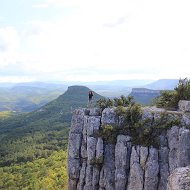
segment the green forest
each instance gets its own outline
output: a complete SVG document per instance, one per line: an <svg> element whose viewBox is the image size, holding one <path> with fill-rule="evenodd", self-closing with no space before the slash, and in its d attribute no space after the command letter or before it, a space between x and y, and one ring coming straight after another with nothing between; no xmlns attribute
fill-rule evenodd
<svg viewBox="0 0 190 190"><path fill-rule="evenodd" d="M45 158L38 159L31 161L29 161L23 164L12 164L11 166L1 167L0 170L0 174L1 178L0 183L0 189L9 190L37 190L41 189L46 190L54 190L61 189L66 190L67 180L66 163L67 155L66 151L61 150L59 151L54 151L49 157Z"/></svg>
<svg viewBox="0 0 190 190"><path fill-rule="evenodd" d="M72 110L79 107L84 107L87 105L88 95L88 91L91 89L81 86L72 86L62 95L61 95L56 99L50 102L44 106L32 112L19 114L8 112L0 112L0 177L1 175L0 189L9 190L23 189L30 190L53 190L66 189L66 183L67 179L66 172L66 154L68 139L68 135L71 119ZM95 93L94 92L94 102L103 97Z"/></svg>

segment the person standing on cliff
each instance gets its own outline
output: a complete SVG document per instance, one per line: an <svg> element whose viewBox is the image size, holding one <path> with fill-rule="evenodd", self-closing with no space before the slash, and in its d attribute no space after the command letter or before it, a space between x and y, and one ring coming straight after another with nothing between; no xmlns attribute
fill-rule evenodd
<svg viewBox="0 0 190 190"><path fill-rule="evenodd" d="M88 97L90 98L88 100L89 108L92 104L93 92L91 91L89 91Z"/></svg>

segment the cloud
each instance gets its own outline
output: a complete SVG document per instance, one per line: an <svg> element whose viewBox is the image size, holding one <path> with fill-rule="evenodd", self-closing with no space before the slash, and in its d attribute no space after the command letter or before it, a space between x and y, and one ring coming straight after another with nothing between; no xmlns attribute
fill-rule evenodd
<svg viewBox="0 0 190 190"><path fill-rule="evenodd" d="M18 58L18 51L20 47L20 39L19 35L17 31L14 27L4 27L0 28L0 68L1 70L6 66L13 63L17 62Z"/></svg>
<svg viewBox="0 0 190 190"><path fill-rule="evenodd" d="M18 33L15 28L11 27L3 27L5 28L0 28L0 52L10 51L14 51L18 49L20 46L20 39Z"/></svg>
<svg viewBox="0 0 190 190"><path fill-rule="evenodd" d="M33 4L32 7L35 8L47 8L49 5L46 3L42 3L44 4Z"/></svg>
<svg viewBox="0 0 190 190"><path fill-rule="evenodd" d="M118 17L116 21L112 21L111 23L105 23L104 26L107 27L115 27L122 24L126 22L126 18L124 17L120 17L119 19Z"/></svg>
<svg viewBox="0 0 190 190"><path fill-rule="evenodd" d="M35 76L33 75L38 74L33 72L32 72L26 68L25 69L25 65L22 63L21 63L17 62L19 63L14 63L4 66L0 71L0 75L3 76Z"/></svg>
<svg viewBox="0 0 190 190"><path fill-rule="evenodd" d="M189 11L190 7L188 1L179 2L175 0L164 1L140 0L135 1L117 0L119 1L107 0L102 1L80 0L44 0L42 4L37 4L36 8L45 6L61 8L65 11L70 7L75 7L74 11L68 15L63 15L50 20L45 21L41 19L31 20L25 23L22 33L18 33L14 28L9 28L0 29L0 51L3 52L4 60L0 61L9 64L18 63L27 71L31 71L35 78L42 79L49 78L58 80L100 80L154 78L174 78L185 77L189 75L187 70L190 60L189 53L190 55L190 28L188 24L190 15ZM12 60L8 60L8 54L5 58L5 52L12 52L11 56Z"/></svg>
<svg viewBox="0 0 190 190"><path fill-rule="evenodd" d="M0 22L4 21L4 17L2 16L0 16Z"/></svg>
<svg viewBox="0 0 190 190"><path fill-rule="evenodd" d="M52 5L59 8L62 8L74 6L78 6L82 4L84 4L88 1L84 0L79 0L81 1L75 0L44 0L44 2L52 6Z"/></svg>
<svg viewBox="0 0 190 190"><path fill-rule="evenodd" d="M37 79L33 77L19 76L2 76L4 77L0 76L0 81L1 83L5 83L9 82L12 83L27 82L31 82L36 80Z"/></svg>

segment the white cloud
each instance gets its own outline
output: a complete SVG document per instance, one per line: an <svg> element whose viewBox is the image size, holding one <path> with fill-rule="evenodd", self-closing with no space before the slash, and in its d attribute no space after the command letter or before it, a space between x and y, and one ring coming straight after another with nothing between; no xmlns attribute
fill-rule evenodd
<svg viewBox="0 0 190 190"><path fill-rule="evenodd" d="M9 82L12 83L29 82L31 82L36 80L36 78L32 77L26 77L18 76L20 77L16 76L10 76L4 77L0 76L0 82L3 83Z"/></svg>
<svg viewBox="0 0 190 190"><path fill-rule="evenodd" d="M18 51L20 47L20 38L18 34L18 33L14 27L3 27L5 28L0 28L0 67L1 69L5 66L9 64L15 63L17 61L18 57Z"/></svg>
<svg viewBox="0 0 190 190"><path fill-rule="evenodd" d="M4 21L4 17L2 16L0 16L0 22L3 21Z"/></svg>
<svg viewBox="0 0 190 190"><path fill-rule="evenodd" d="M33 4L32 7L35 8L47 8L48 6L48 4L46 3L42 3L44 4Z"/></svg>
<svg viewBox="0 0 190 190"><path fill-rule="evenodd" d="M3 27L5 28L0 28L0 51L14 51L19 48L20 44L20 40L17 32L15 29L16 28L10 27Z"/></svg>
<svg viewBox="0 0 190 190"><path fill-rule="evenodd" d="M90 0L44 0L44 4L35 5L38 6L43 5L53 5L61 8L76 7L75 11L70 15L51 21L41 21L39 20L27 22L25 31L21 34L24 41L24 47L22 53L19 57L20 62L29 70L35 73L40 73L45 77L55 77L56 79L75 80L106 80L136 78L171 78L188 77L187 69L190 61L190 28L189 24L190 12L190 3L186 0L180 2L176 0L161 1L147 0L137 0L133 1L119 0L98 0L94 1ZM14 42L16 48L12 49L17 49L19 44Z"/></svg>

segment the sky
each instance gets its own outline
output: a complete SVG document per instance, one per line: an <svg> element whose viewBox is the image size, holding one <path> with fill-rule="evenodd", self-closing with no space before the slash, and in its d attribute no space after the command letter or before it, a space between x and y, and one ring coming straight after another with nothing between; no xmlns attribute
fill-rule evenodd
<svg viewBox="0 0 190 190"><path fill-rule="evenodd" d="M18 82L41 81L100 81L138 79L174 79L189 77L190 59L190 0L80 0L0 0L0 82Z"/></svg>

